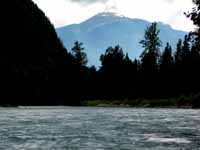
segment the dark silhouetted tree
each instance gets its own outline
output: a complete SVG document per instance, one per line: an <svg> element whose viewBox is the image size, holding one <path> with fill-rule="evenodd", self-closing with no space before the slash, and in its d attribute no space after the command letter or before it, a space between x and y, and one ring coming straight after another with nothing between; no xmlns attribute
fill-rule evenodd
<svg viewBox="0 0 200 150"><path fill-rule="evenodd" d="M161 54L160 63L160 76L159 74L160 82L162 87L162 91L161 89L160 94L161 92L163 93L162 96L166 96L165 97L174 95L174 87L173 83L174 73L174 59L172 53L172 49L168 42L167 44L162 55Z"/></svg>
<svg viewBox="0 0 200 150"><path fill-rule="evenodd" d="M161 71L162 71L166 72L171 71L172 68L174 63L174 59L172 53L172 48L169 44L168 42L167 44L162 55L160 59L160 67Z"/></svg>
<svg viewBox="0 0 200 150"><path fill-rule="evenodd" d="M78 65L82 66L86 66L88 61L87 56L85 52L83 52L84 50L83 46L82 48L83 45L84 44L77 41L74 43L74 47L72 49L72 53L75 58L75 62L76 61Z"/></svg>
<svg viewBox="0 0 200 150"><path fill-rule="evenodd" d="M149 96L154 95L156 92L157 80L158 62L160 51L161 42L159 38L159 31L157 28L157 23L153 23L145 30L144 39L140 41L140 43L144 49L144 50L141 56L141 66L143 79L142 84L144 91L145 94Z"/></svg>
<svg viewBox="0 0 200 150"><path fill-rule="evenodd" d="M193 24L197 26L196 30L197 31L193 32L192 33L195 38L195 42L194 44L196 48L197 46L197 50L198 48L200 52L200 0L192 0L193 2L193 3L197 6L193 8L192 12L186 14L188 18L189 17L193 22Z"/></svg>
<svg viewBox="0 0 200 150"><path fill-rule="evenodd" d="M152 23L151 26L147 27L147 28L144 35L144 39L140 41L140 43L144 49L144 50L141 56L142 66L144 70L147 70L152 71L156 69L157 69L158 58L159 58L161 42L159 38L159 32L160 32L157 28L157 23Z"/></svg>
<svg viewBox="0 0 200 150"><path fill-rule="evenodd" d="M101 73L102 71L103 73L104 78L111 81L112 79L113 81L118 79L121 74L120 70L121 70L123 63L124 58L124 54L122 48L120 46L116 46L113 48L114 47L109 47L106 51L104 55L103 53L100 57L100 60L102 65L100 69Z"/></svg>
<svg viewBox="0 0 200 150"><path fill-rule="evenodd" d="M183 48L182 41L180 38L178 41L176 50L175 55L175 62L177 63L181 61L182 59L181 55L182 51L182 46Z"/></svg>
<svg viewBox="0 0 200 150"><path fill-rule="evenodd" d="M190 75L191 71L190 66L191 68L190 64L191 60L190 59L190 39L188 35L185 35L185 37L182 46L180 39L177 45L177 50L175 54L176 62L176 74L177 89L179 89L178 93L185 93L189 94L190 92Z"/></svg>
<svg viewBox="0 0 200 150"><path fill-rule="evenodd" d="M135 69L132 67L132 63L128 55L125 56L121 47L120 46L116 46L113 48L114 47L110 47L106 50L105 54L101 55L100 59L102 64L101 68L100 69L101 77L103 81L102 83L106 85L102 86L105 87L104 90L105 95L110 98L123 98L127 96L128 90L130 86L129 85L128 80L131 82L129 79L131 79L131 73L132 69Z"/></svg>
<svg viewBox="0 0 200 150"><path fill-rule="evenodd" d="M122 64L124 58L124 54L122 48L119 46L115 46L114 48L110 47L107 49L104 55L101 55L100 60L102 64L102 68L105 64L108 65L115 65Z"/></svg>
<svg viewBox="0 0 200 150"><path fill-rule="evenodd" d="M192 12L187 13L186 15L192 20L194 25L197 27L194 32L192 32L191 31L190 36L192 39L191 53L190 58L190 70L191 68L190 77L191 81L190 81L192 85L191 86L192 91L198 93L196 92L200 93L200 86L199 88L200 82L200 77L199 79L200 73L200 0L192 0L196 7L193 8ZM200 104L200 100L198 95L197 97L199 98L195 98L195 102L194 102L197 107L197 104L199 108Z"/></svg>
<svg viewBox="0 0 200 150"><path fill-rule="evenodd" d="M189 58L190 52L190 39L188 35L185 35L185 37L183 43L181 55L182 61L185 61L183 62L187 63Z"/></svg>

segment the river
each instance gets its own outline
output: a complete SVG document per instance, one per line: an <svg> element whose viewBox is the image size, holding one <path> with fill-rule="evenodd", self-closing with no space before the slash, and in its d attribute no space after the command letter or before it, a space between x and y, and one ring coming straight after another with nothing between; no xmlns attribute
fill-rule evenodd
<svg viewBox="0 0 200 150"><path fill-rule="evenodd" d="M19 108L0 108L0 150L79 150L200 150L200 110L180 109L146 109L124 108L107 108L85 107L21 107Z"/></svg>

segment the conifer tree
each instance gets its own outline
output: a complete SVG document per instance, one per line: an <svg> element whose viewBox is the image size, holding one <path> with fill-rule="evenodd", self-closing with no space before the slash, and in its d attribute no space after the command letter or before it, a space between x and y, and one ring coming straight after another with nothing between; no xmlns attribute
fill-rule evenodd
<svg viewBox="0 0 200 150"><path fill-rule="evenodd" d="M157 23L152 23L151 26L147 27L147 28L144 35L144 39L140 41L140 43L144 49L144 50L141 56L142 65L143 69L151 71L155 70L157 67L158 59L160 54L160 50L161 42L159 38L159 32L160 32L157 28Z"/></svg>
<svg viewBox="0 0 200 150"><path fill-rule="evenodd" d="M181 57L182 50L183 44L182 46L182 41L183 40L179 39L177 45L175 55L175 61L176 63L180 62L182 58Z"/></svg>
<svg viewBox="0 0 200 150"><path fill-rule="evenodd" d="M84 50L83 46L82 48L83 45L84 44L78 41L77 40L74 44L74 47L72 49L72 53L75 59L76 64L80 65L81 66L86 66L88 61L87 56L85 52L83 52Z"/></svg>
<svg viewBox="0 0 200 150"><path fill-rule="evenodd" d="M172 54L172 48L169 44L168 42L163 53L160 60L160 67L161 71L167 72L171 70L173 65L174 60Z"/></svg>

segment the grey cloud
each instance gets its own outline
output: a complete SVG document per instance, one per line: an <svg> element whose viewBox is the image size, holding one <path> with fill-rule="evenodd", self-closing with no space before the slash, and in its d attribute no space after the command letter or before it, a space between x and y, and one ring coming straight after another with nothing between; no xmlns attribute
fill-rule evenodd
<svg viewBox="0 0 200 150"><path fill-rule="evenodd" d="M99 2L100 3L105 3L110 0L68 0L66 1L71 1L72 2L86 5L95 3Z"/></svg>

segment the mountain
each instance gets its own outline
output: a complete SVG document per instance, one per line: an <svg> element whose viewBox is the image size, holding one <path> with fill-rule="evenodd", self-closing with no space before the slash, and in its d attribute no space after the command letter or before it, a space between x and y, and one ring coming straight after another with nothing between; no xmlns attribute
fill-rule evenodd
<svg viewBox="0 0 200 150"><path fill-rule="evenodd" d="M89 65L95 65L99 66L100 64L99 58L101 54L105 52L106 49L110 46L120 45L123 49L125 53L128 52L129 56L134 59L134 58L139 57L142 51L142 48L139 42L143 38L146 27L152 23L147 21L139 19L132 19L115 13L109 12L103 12L105 13L100 13L79 24L75 24L59 28L56 30L58 35L61 39L66 47L70 49L73 45L73 43L77 40L83 43L89 59ZM161 49L165 46L168 41L171 44L174 50L176 48L176 44L179 38L183 38L186 32L176 30L172 29L169 25L159 22L158 27L160 31L160 38L162 42L163 47Z"/></svg>
<svg viewBox="0 0 200 150"><path fill-rule="evenodd" d="M62 72L61 74L58 70L58 66L62 66L66 69L68 74L72 71L67 70L66 64L68 63L70 56L60 41L53 26L49 20L45 15L32 0L10 0L8 1L2 1L0 6L1 10L1 18L2 22L0 30L1 30L1 39L0 62L0 90L0 105L6 105L4 104L15 105L31 105L39 103L42 104L47 98L45 97L50 97L60 89L62 89L58 87L63 87L61 84L56 86L51 82L55 81L59 84L58 78L63 81L59 83L63 83L64 79L68 77ZM44 101L37 101L40 96ZM54 92L50 92L51 89ZM61 76L64 75L63 79Z"/></svg>

